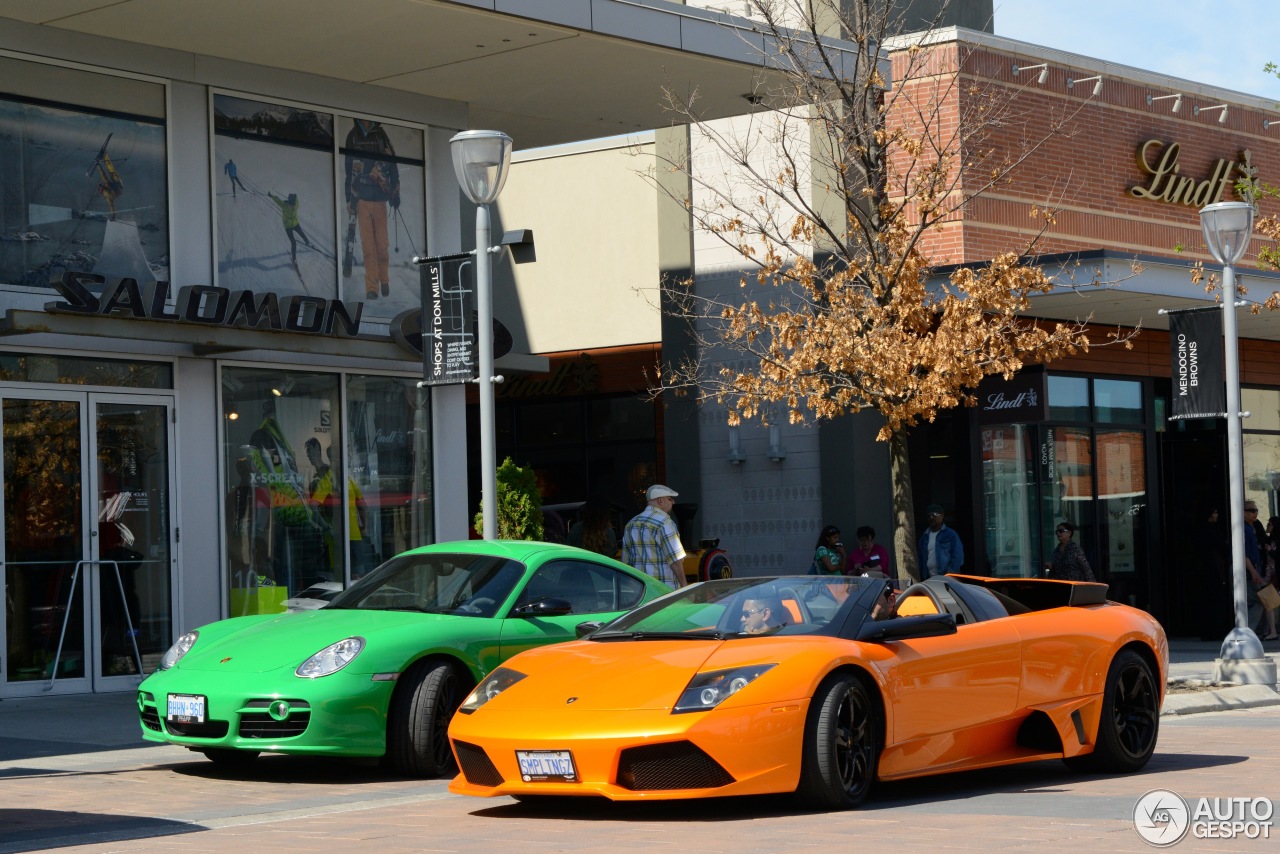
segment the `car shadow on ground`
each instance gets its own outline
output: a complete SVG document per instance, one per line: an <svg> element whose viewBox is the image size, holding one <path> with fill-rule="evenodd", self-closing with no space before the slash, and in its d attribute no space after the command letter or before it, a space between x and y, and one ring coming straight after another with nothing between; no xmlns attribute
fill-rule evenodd
<svg viewBox="0 0 1280 854"><path fill-rule="evenodd" d="M146 837L199 832L206 829L197 825L159 818L58 810L0 808L0 850L7 852L31 851L87 842L99 843L112 839L137 839Z"/></svg>
<svg viewBox="0 0 1280 854"><path fill-rule="evenodd" d="M471 815L499 818L538 818L592 821L699 821L734 821L787 816L814 812L787 794L672 801L614 802L601 797L537 796L510 803L479 807ZM1024 765L964 772L900 781L878 783L860 810L864 812L987 796L1061 791L1075 782L1114 775L1079 773L1066 768L1058 759ZM1245 763L1249 756L1194 754L1156 755L1144 769L1130 776L1134 778L1176 770L1202 769Z"/></svg>
<svg viewBox="0 0 1280 854"><path fill-rule="evenodd" d="M378 759L262 755L253 760L236 765L218 764L193 751L188 760L166 763L152 766L152 770L161 770L185 776L209 779L230 779L251 782L330 785L336 784L391 783L419 782L447 784L454 774L446 775L435 780L427 779L414 780L397 774L384 767Z"/></svg>

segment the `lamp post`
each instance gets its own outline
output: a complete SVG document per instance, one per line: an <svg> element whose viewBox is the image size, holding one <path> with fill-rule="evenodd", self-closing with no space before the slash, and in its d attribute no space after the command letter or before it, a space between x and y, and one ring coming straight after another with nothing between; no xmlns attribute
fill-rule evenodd
<svg viewBox="0 0 1280 854"><path fill-rule="evenodd" d="M1230 529L1235 626L1223 642L1217 666L1220 674L1241 682L1261 682L1267 677L1261 673L1262 668L1249 666L1249 662L1257 659L1270 664L1270 682L1275 683L1275 665L1265 657L1261 643L1249 625L1246 600L1245 537L1243 515L1243 453L1235 280L1234 267L1245 255L1252 232L1255 208L1248 202L1221 202L1208 205L1200 211L1202 229L1209 252L1223 267L1222 300L1228 446Z"/></svg>
<svg viewBox="0 0 1280 854"><path fill-rule="evenodd" d="M453 164L457 179L467 197L477 205L475 250L478 329L477 341L478 361L483 539L495 539L497 534L496 507L496 460L494 414L494 383L502 380L494 375L491 255L503 247L491 245L491 226L489 206L498 197L506 180L513 140L503 132L488 130L472 130L458 133L450 139Z"/></svg>

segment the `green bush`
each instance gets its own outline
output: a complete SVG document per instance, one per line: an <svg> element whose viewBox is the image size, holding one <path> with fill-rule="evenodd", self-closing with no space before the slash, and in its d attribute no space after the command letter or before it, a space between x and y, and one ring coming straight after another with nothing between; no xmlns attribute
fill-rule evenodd
<svg viewBox="0 0 1280 854"><path fill-rule="evenodd" d="M497 535L498 539L523 540L541 540L543 536L543 522L541 498L534 470L519 467L508 456L496 471L497 489ZM483 531L483 510L475 515L474 523L476 530Z"/></svg>

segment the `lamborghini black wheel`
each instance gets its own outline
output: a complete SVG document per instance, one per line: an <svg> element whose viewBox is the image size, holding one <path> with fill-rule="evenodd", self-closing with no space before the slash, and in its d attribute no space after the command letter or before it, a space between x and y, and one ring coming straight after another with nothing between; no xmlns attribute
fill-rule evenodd
<svg viewBox="0 0 1280 854"><path fill-rule="evenodd" d="M1153 753L1158 737L1160 709L1160 693L1150 666L1142 656L1132 650L1123 650L1114 659L1108 672L1095 748L1092 753L1066 760L1069 767L1077 770L1122 773L1131 773L1145 766Z"/></svg>
<svg viewBox="0 0 1280 854"><path fill-rule="evenodd" d="M880 746L880 709L863 680L852 674L844 673L830 678L820 686L811 704L806 724L800 783L795 793L804 806L823 809L846 809L859 806L866 798L876 777Z"/></svg>

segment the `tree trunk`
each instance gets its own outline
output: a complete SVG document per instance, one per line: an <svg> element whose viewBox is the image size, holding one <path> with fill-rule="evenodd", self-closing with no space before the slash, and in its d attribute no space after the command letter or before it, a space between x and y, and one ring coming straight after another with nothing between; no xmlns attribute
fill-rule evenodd
<svg viewBox="0 0 1280 854"><path fill-rule="evenodd" d="M895 562L898 568L898 577L906 581L920 581L920 573L917 564L915 519L908 446L908 432L904 427L893 431L889 440L894 527Z"/></svg>

